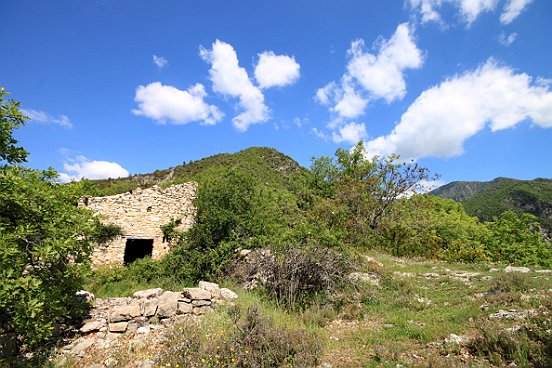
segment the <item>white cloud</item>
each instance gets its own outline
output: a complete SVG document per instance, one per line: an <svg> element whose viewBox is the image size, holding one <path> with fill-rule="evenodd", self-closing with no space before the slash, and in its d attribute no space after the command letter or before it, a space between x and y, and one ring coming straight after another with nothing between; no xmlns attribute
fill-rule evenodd
<svg viewBox="0 0 552 368"><path fill-rule="evenodd" d="M500 16L500 20L502 24L508 24L512 22L515 18L519 16L524 9L530 4L531 4L533 0L509 0L504 7L503 12Z"/></svg>
<svg viewBox="0 0 552 368"><path fill-rule="evenodd" d="M488 125L492 131L496 131L509 128L527 119L531 119L535 125L545 128L552 127L552 94L546 81L539 79L534 84L531 77L523 73L516 74L512 68L498 65L491 59L473 71L446 80L439 85L424 91L412 104L402 116L400 121L389 135L379 137L366 143L367 155L386 155L397 152L404 159L432 156L439 157L457 156L463 153L463 143Z"/></svg>
<svg viewBox="0 0 552 368"><path fill-rule="evenodd" d="M43 111L36 110L32 109L21 109L22 114L28 117L33 121L44 124L50 125L58 125L64 128L68 128L69 129L73 127L73 125L70 120L66 115L59 115L58 117L54 117Z"/></svg>
<svg viewBox="0 0 552 368"><path fill-rule="evenodd" d="M74 158L67 158L68 162L64 163L63 168L66 171L59 174L60 180L63 182L78 181L84 178L91 179L101 179L125 177L129 175L129 172L116 162L89 160L83 156L78 156Z"/></svg>
<svg viewBox="0 0 552 368"><path fill-rule="evenodd" d="M499 0L457 0L456 3L458 3L459 8L464 21L469 25L473 23L481 13L494 10L498 1Z"/></svg>
<svg viewBox="0 0 552 368"><path fill-rule="evenodd" d="M342 80L341 89L337 89L335 93L339 93L339 97L336 104L331 110L337 113L340 117L352 119L362 115L368 103L367 99L361 96L360 92L355 89L351 76L344 76Z"/></svg>
<svg viewBox="0 0 552 368"><path fill-rule="evenodd" d="M503 31L499 36L498 39L499 43L503 45L504 46L509 46L515 41L517 37L517 33L514 32L510 33L507 37L506 35Z"/></svg>
<svg viewBox="0 0 552 368"><path fill-rule="evenodd" d="M441 15L438 10L445 4L451 5L452 7L456 8L463 22L469 26L483 13L493 11L496 7L499 0L409 0L410 7L421 14L422 18L420 22L424 23L435 22L443 24L444 23ZM510 8L514 19L518 15L527 4L524 4L533 0L510 0L505 9L505 14ZM511 3L515 3L511 7ZM505 23L502 19L501 15L501 21Z"/></svg>
<svg viewBox="0 0 552 368"><path fill-rule="evenodd" d="M323 105L328 105L333 102L332 101L334 97L335 91L337 86L336 86L335 82L331 82L329 83L323 87L319 88L316 92L314 99L319 103Z"/></svg>
<svg viewBox="0 0 552 368"><path fill-rule="evenodd" d="M343 126L338 129L337 132L332 132L332 140L336 143L343 143L356 144L366 136L366 128L364 123L358 123L350 122Z"/></svg>
<svg viewBox="0 0 552 368"><path fill-rule="evenodd" d="M406 22L398 26L393 36L388 41L384 40L381 44L378 56L373 55L364 51L364 41L358 40L353 42L349 51L351 58L347 67L347 73L352 77L367 91L375 98L383 98L388 102L403 98L406 93L406 85L403 73L405 69L416 69L422 67L423 61L421 52L417 47L413 39L411 30Z"/></svg>
<svg viewBox="0 0 552 368"><path fill-rule="evenodd" d="M249 78L245 69L239 66L237 55L234 49L230 44L217 40L212 45L211 50L200 47L200 56L212 66L209 71L210 79L212 82L214 91L221 94L233 97L238 97L240 106L244 111L232 119L233 124L238 131L246 131L251 124L261 123L267 121L269 117L269 109L264 103L264 96L258 87L254 86Z"/></svg>
<svg viewBox="0 0 552 368"><path fill-rule="evenodd" d="M163 85L159 82L154 82L144 86L140 86L136 89L135 100L138 104L138 108L131 111L136 115L142 115L150 118L162 123L169 121L175 124L186 124L195 121L199 121L207 125L213 125L222 119L224 115L216 106L207 104L204 100L207 94L203 85L198 83L191 87L186 91L180 90L172 86Z"/></svg>
<svg viewBox="0 0 552 368"><path fill-rule="evenodd" d="M153 63L160 69L162 69L169 65L167 59L161 56L153 55Z"/></svg>
<svg viewBox="0 0 552 368"><path fill-rule="evenodd" d="M260 88L279 87L294 84L299 79L300 73L300 65L295 61L294 57L290 57L286 55L275 55L275 53L271 51L265 51L259 55L259 60L255 68L255 77Z"/></svg>
<svg viewBox="0 0 552 368"><path fill-rule="evenodd" d="M403 73L407 69L416 69L421 67L423 63L422 54L414 42L412 32L406 22L398 26L393 36L388 40L381 40L378 55L371 54L365 51L364 41L360 39L353 41L348 51L349 59L346 71L342 77L339 84L332 82L316 91L315 100L321 104L330 107L330 111L342 118L353 119L362 115L366 107L371 100L384 99L389 103L395 100L403 98L406 93L406 84Z"/></svg>

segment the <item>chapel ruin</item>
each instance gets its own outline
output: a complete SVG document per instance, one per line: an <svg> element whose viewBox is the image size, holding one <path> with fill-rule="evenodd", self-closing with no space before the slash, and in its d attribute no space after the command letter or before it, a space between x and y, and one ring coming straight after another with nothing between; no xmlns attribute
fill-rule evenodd
<svg viewBox="0 0 552 368"><path fill-rule="evenodd" d="M161 227L175 220L180 220L181 222L176 229L184 231L192 227L195 220L195 210L193 203L197 189L197 183L189 182L162 189L157 186L146 189L136 189L126 193L102 197L85 197L81 198L79 205L89 208L101 216L101 222L108 224L114 224L120 226L123 234L108 242L95 247L91 257L93 263L97 265L112 263L127 264L137 259L150 256L154 259L159 259L170 250L170 241L165 238Z"/></svg>

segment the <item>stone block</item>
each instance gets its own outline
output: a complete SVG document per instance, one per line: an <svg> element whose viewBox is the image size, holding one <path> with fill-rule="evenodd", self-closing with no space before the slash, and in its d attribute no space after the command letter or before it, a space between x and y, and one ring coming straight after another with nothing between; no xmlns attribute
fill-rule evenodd
<svg viewBox="0 0 552 368"><path fill-rule="evenodd" d="M211 301L209 300L193 300L191 304L196 307L209 306L211 305Z"/></svg>
<svg viewBox="0 0 552 368"><path fill-rule="evenodd" d="M120 306L114 307L111 311L109 320L112 322L128 321L135 317L141 316L141 306L137 303L128 305L124 306Z"/></svg>
<svg viewBox="0 0 552 368"><path fill-rule="evenodd" d="M168 291L165 291L161 296L158 301L159 302L157 310L157 316L160 318L167 318L176 315L178 306L178 300L180 296L180 293Z"/></svg>
<svg viewBox="0 0 552 368"><path fill-rule="evenodd" d="M211 299L211 292L207 290L200 288L185 288L183 292L184 297L188 298L192 300L207 300Z"/></svg>
<svg viewBox="0 0 552 368"><path fill-rule="evenodd" d="M187 314L192 313L193 305L185 302L178 302L177 313L178 314Z"/></svg>
<svg viewBox="0 0 552 368"><path fill-rule="evenodd" d="M145 299L156 298L163 294L163 289L159 288L152 288L154 289L150 289L138 291L133 294L133 298L138 298Z"/></svg>
<svg viewBox="0 0 552 368"><path fill-rule="evenodd" d="M117 332L122 333L126 332L129 323L127 322L119 322L115 323L110 323L109 326L109 331L112 332Z"/></svg>
<svg viewBox="0 0 552 368"><path fill-rule="evenodd" d="M203 315L207 313L207 312L211 310L211 307L209 306L204 306L200 307L194 307L192 313L196 315Z"/></svg>
<svg viewBox="0 0 552 368"><path fill-rule="evenodd" d="M155 315L157 311L158 307L159 300L157 299L153 299L145 302L144 305L143 313L142 314L146 317L150 317Z"/></svg>
<svg viewBox="0 0 552 368"><path fill-rule="evenodd" d="M218 289L220 289L219 285L218 284L204 281L199 281L199 285L198 283L199 288L210 291Z"/></svg>
<svg viewBox="0 0 552 368"><path fill-rule="evenodd" d="M104 319L98 319L94 320L90 320L85 322L85 324L78 330L82 333L88 333L96 331L98 331L106 325L107 321Z"/></svg>

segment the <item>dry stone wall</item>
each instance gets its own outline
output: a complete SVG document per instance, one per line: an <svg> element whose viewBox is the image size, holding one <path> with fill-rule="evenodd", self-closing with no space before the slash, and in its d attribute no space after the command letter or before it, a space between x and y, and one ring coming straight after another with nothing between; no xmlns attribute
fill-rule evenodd
<svg viewBox="0 0 552 368"><path fill-rule="evenodd" d="M146 189L136 189L126 193L103 197L81 197L80 206L88 207L102 217L104 223L116 224L121 227L123 235L111 241L96 247L92 255L93 264L123 263L127 244L132 245L129 239L148 239L153 241L153 246L151 254L152 258L159 259L170 250L170 243L163 237L162 226L167 224L173 220L180 219L181 223L177 229L185 231L193 226L196 212L192 202L196 195L197 189L197 183L191 182L172 186L166 189L162 189L157 186Z"/></svg>
<svg viewBox="0 0 552 368"><path fill-rule="evenodd" d="M204 315L216 305L237 299L238 295L229 289L220 288L218 284L200 281L197 288L186 288L181 292L168 291L158 288L139 291L135 293L132 298L114 298L95 301L95 306L90 312L90 318L84 322L79 331L84 334L109 331L115 333L134 332L141 328L148 328L153 324L160 324L165 325L173 322L179 317Z"/></svg>

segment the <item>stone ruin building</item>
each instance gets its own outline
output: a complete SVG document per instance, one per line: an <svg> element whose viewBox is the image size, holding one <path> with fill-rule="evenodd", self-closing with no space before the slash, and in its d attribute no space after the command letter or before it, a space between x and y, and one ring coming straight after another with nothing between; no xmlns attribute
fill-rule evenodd
<svg viewBox="0 0 552 368"><path fill-rule="evenodd" d="M156 186L146 189L136 189L126 193L102 197L82 197L78 206L84 206L94 211L101 217L101 221L106 224L114 224L120 226L123 234L104 244L96 246L91 257L94 264L122 263L126 264L143 257L150 256L154 259L159 259L170 250L170 242L165 237L160 227L178 219L182 222L176 229L184 231L192 227L195 219L195 209L192 202L195 197L197 189L197 183L190 182L176 185L163 189Z"/></svg>

